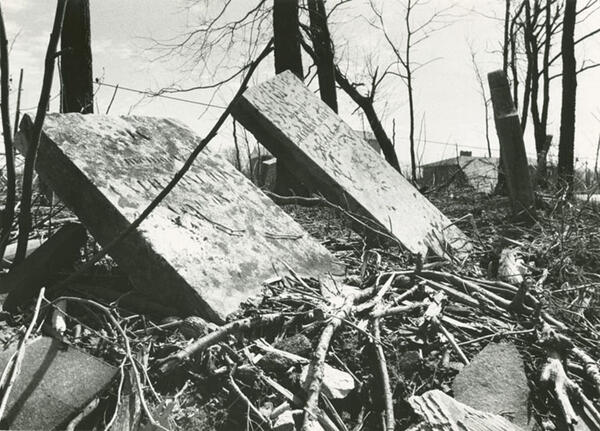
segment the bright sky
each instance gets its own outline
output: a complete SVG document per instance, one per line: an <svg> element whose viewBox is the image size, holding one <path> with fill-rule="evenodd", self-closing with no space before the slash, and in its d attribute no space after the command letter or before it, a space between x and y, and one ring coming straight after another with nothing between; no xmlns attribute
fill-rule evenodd
<svg viewBox="0 0 600 431"><path fill-rule="evenodd" d="M414 51L415 62L438 59L417 71L414 84L418 126L423 122L422 144L419 149L423 163L454 156L458 150L472 150L474 155L486 155L483 107L471 61L469 43L475 49L479 66L483 74L501 67L500 41L502 37L502 22L489 16L502 16L504 0L458 0L452 10L451 25L433 34ZM151 61L158 53L150 49L150 38L164 40L180 35L194 26L203 7L185 10L190 0L91 0L93 65L95 77L106 83L141 90L157 90L176 82L185 85L210 84L207 74L199 75L182 67L181 59L171 58L166 61ZM34 115L40 89L45 54L56 2L33 0L0 0L7 26L9 42L15 38L10 60L13 85L16 90L19 69L24 68L24 89L22 95L22 108ZM236 89L237 82L218 91L195 91L172 96L196 102L190 103L160 98L150 98L120 89L110 110L112 114L130 114L176 117L201 134L206 133L221 112L220 108L206 108L202 103L225 106ZM352 77L364 76L366 60L385 66L391 57L379 31L368 25L365 17L369 9L363 0L355 0L336 10L332 18L331 28L342 68ZM599 91L600 68L585 71L578 79L576 153L582 163L588 162L593 169L600 127ZM409 161L407 96L405 86L397 77L385 80L377 107L383 118L386 129L391 136L394 121L398 156L404 164ZM384 0L383 7L390 32L395 41L403 42L398 27L402 22L397 0ZM560 107L560 78L552 81L553 98L551 102L549 131L558 143ZM357 130L369 126L347 98L340 95L340 115ZM576 46L577 59L600 59L600 34ZM430 0L415 17L415 25L432 12L448 6L450 1ZM112 87L97 88L97 113L106 111L113 92ZM210 59L211 64L242 58L246 48L242 41L226 52L227 59ZM576 32L581 34L600 26L600 12L578 25ZM231 146L231 127L226 126L212 145L222 147ZM272 58L268 58L253 82L268 78L273 72ZM234 12L241 13L248 8L249 0L233 0ZM534 154L532 128L529 124L526 139L528 153ZM497 154L497 140L492 120L490 132L493 150ZM51 110L58 110L58 96L51 103ZM59 86L55 84L51 95L57 96ZM10 108L15 109L15 96ZM221 77L231 72L221 71Z"/></svg>

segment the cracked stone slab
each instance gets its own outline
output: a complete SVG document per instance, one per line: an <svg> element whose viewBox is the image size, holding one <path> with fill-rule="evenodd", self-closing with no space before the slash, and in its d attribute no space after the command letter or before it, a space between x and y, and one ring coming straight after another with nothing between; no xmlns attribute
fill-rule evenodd
<svg viewBox="0 0 600 431"><path fill-rule="evenodd" d="M243 302L260 294L265 280L286 272L285 263L301 274L316 277L343 271L330 253L229 163L207 148L202 151L191 168L173 190L140 226L110 253L118 265L128 273L135 286L162 302L175 306L185 314L196 314L220 323ZM131 224L172 178L202 139L187 127L171 119L146 117L67 114L48 114L44 124L36 168L40 176L77 215L100 244L105 245ZM21 125L20 147L26 146L26 131L31 125L31 118L26 118Z"/></svg>
<svg viewBox="0 0 600 431"><path fill-rule="evenodd" d="M425 254L429 248L438 255L447 258L453 255L462 258L471 250L471 244L465 234L446 217L400 174L387 163L376 151L366 144L360 133L355 131L324 103L293 74L288 70L263 83L247 90L233 109L234 117L305 183L315 187L329 199L367 214L401 243L411 252Z"/></svg>

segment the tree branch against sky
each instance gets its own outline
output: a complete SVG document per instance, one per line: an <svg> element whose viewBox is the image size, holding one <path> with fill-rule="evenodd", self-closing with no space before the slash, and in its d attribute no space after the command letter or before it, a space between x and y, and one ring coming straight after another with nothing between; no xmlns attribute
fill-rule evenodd
<svg viewBox="0 0 600 431"><path fill-rule="evenodd" d="M409 106L409 139L411 166L411 177L413 181L417 181L417 167L415 147L415 111L414 88L414 74L420 69L438 59L432 58L419 62L414 59L414 50L434 33L443 29L451 24L449 12L452 8L452 5L429 13L419 21L415 20L416 9L426 6L430 3L424 0L408 0L402 10L403 31L400 35L392 33L391 28L401 28L397 25L399 17L392 8L389 8L389 3L377 4L375 0L369 0L371 10L375 16L373 26L381 31L388 46L396 58L397 75L406 86ZM384 6L388 7L387 11L393 10L388 15L384 15ZM395 21L395 26L390 26L389 21ZM399 4L393 7L398 8Z"/></svg>

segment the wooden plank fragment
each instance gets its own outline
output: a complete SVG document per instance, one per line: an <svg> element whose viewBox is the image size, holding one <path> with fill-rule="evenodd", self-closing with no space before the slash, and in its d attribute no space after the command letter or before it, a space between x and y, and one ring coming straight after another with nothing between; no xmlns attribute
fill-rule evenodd
<svg viewBox="0 0 600 431"><path fill-rule="evenodd" d="M211 151L203 151L187 174L140 227L115 248L111 255L130 276L134 284L166 305L174 305L185 314L196 314L221 323L227 315L237 310L242 302L260 294L264 280L286 271L284 262L303 275L318 276L331 272L340 273L340 268L331 254L230 164ZM143 117L115 117L102 115L48 114L38 155L37 170L40 176L77 215L100 244L107 244L129 225L146 207L181 167L192 149L199 144L200 138L188 128L170 119Z"/></svg>
<svg viewBox="0 0 600 431"><path fill-rule="evenodd" d="M363 211L376 221L403 244L410 252L425 254L429 248L438 255L447 258L452 255L462 257L472 248L466 236L398 172L393 169L375 150L366 145L361 135L345 123L290 72L283 72L274 78L247 90L234 108L233 115L245 127L272 153L281 160L305 183L315 187L329 199L343 205L348 204L351 209Z"/></svg>

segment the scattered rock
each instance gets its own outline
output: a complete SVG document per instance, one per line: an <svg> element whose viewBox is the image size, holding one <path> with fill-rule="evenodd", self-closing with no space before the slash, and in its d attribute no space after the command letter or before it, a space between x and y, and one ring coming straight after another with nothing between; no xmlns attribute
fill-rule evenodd
<svg viewBox="0 0 600 431"><path fill-rule="evenodd" d="M501 253L499 259L498 278L501 280L513 284L518 285L523 282L523 277L527 272L527 270L522 259L518 257L517 250L509 248L504 248Z"/></svg>
<svg viewBox="0 0 600 431"><path fill-rule="evenodd" d="M273 424L273 431L295 431L295 423L292 410L286 410L278 416L275 420Z"/></svg>
<svg viewBox="0 0 600 431"><path fill-rule="evenodd" d="M355 389L355 382L352 376L348 373L334 368L325 363L324 374L322 385L322 391L329 399L343 399ZM306 389L308 372L310 365L303 366L300 378L303 387Z"/></svg>
<svg viewBox="0 0 600 431"><path fill-rule="evenodd" d="M510 343L490 343L457 375L453 383L453 390L456 400L476 409L504 416L516 424L524 428L531 427L528 423L528 413L527 409L529 394L529 389L522 359L515 346Z"/></svg>

